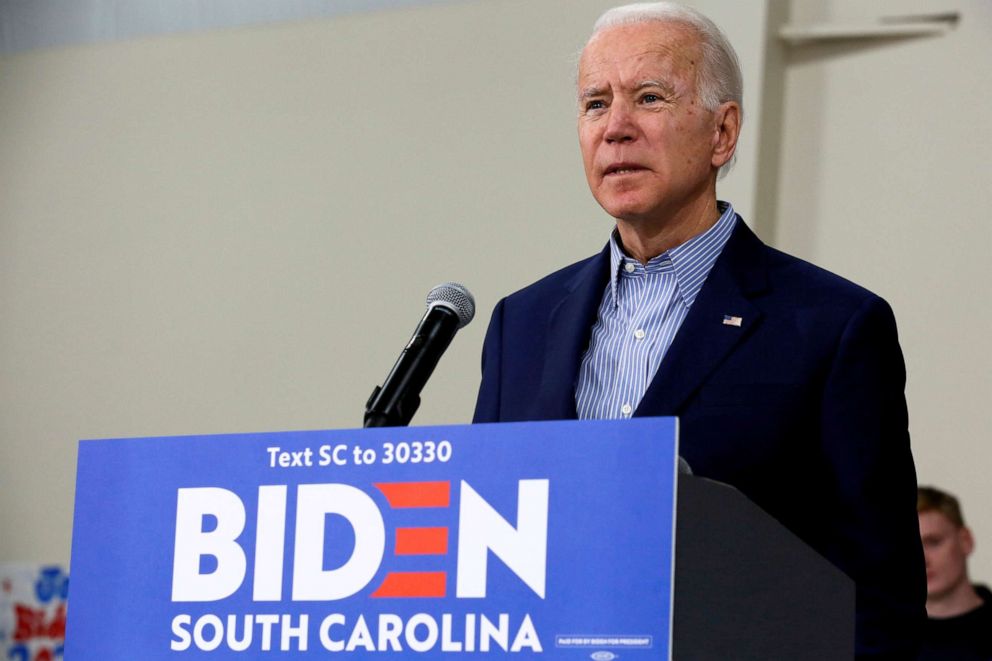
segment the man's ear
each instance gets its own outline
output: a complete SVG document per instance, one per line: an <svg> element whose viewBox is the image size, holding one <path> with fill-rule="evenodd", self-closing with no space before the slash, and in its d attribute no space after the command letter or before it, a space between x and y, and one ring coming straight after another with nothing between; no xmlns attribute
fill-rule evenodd
<svg viewBox="0 0 992 661"><path fill-rule="evenodd" d="M969 528L963 525L958 531L960 544L964 552L965 556L969 556L972 552L974 548L974 538Z"/></svg>
<svg viewBox="0 0 992 661"><path fill-rule="evenodd" d="M740 106L735 102L729 101L721 104L714 113L713 149L711 163L714 167L718 168L730 161L734 154L739 136L741 124L741 115Z"/></svg>

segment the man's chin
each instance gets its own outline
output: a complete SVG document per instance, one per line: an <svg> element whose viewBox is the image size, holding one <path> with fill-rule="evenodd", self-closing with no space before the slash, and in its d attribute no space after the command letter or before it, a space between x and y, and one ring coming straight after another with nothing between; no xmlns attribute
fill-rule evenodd
<svg viewBox="0 0 992 661"><path fill-rule="evenodd" d="M650 216L649 209L649 205L645 204L643 200L632 199L628 196L625 200L614 197L606 199L598 199L599 204L610 216L619 221L624 221L632 223L638 223L643 221L643 219Z"/></svg>
<svg viewBox="0 0 992 661"><path fill-rule="evenodd" d="M955 592L958 588L961 582L957 582L951 583L946 580L942 581L928 581L927 586L927 599L931 601L939 601L946 598Z"/></svg>
<svg viewBox="0 0 992 661"><path fill-rule="evenodd" d="M653 224L658 217L658 213L652 213L652 210L636 207L615 207L611 209L604 207L607 212L611 216L619 223L624 223L631 226L637 226Z"/></svg>

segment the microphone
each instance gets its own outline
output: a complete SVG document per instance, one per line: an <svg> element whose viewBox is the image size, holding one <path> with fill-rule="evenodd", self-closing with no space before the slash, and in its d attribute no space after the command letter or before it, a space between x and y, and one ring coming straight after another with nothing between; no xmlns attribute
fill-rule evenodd
<svg viewBox="0 0 992 661"><path fill-rule="evenodd" d="M387 427L408 425L420 404L420 393L457 331L471 321L475 312L475 302L471 293L462 284L447 282L434 287L426 298L427 310L381 387L377 385L367 401L363 427Z"/></svg>

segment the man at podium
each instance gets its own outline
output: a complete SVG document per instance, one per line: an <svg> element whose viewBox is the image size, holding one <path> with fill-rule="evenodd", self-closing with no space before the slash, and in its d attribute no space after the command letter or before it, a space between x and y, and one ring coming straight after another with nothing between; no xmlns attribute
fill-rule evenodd
<svg viewBox="0 0 992 661"><path fill-rule="evenodd" d="M697 474L734 485L855 580L857 593L856 652L866 658L913 658L918 627L924 622L925 580L915 507L916 487L904 395L905 371L892 311L884 300L851 282L762 244L727 202L716 200L717 175L732 162L743 117L741 73L735 52L719 28L696 11L670 2L614 8L600 18L582 53L578 74L578 134L586 177L594 197L617 223L601 253L562 269L497 303L484 344L482 380L474 420L480 422L674 415L680 418L680 451Z"/></svg>

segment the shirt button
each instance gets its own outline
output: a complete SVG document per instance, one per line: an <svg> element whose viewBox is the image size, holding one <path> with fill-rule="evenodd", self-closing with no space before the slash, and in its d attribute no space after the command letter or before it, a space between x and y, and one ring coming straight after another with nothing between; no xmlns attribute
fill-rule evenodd
<svg viewBox="0 0 992 661"><path fill-rule="evenodd" d="M630 273L634 272L636 268L634 264L632 262L628 261L627 261L624 266L625 271L629 273Z"/></svg>
<svg viewBox="0 0 992 661"><path fill-rule="evenodd" d="M622 408L621 406L621 411L623 415L630 415L632 411L632 407L629 403L627 404L623 404Z"/></svg>
<svg viewBox="0 0 992 661"><path fill-rule="evenodd" d="M642 329L638 329L634 331L634 337L638 340L642 340L644 339L646 334L644 330Z"/></svg>

